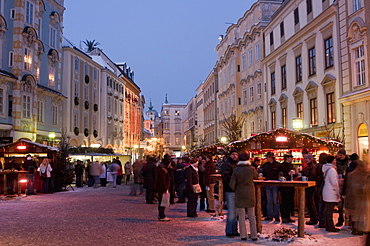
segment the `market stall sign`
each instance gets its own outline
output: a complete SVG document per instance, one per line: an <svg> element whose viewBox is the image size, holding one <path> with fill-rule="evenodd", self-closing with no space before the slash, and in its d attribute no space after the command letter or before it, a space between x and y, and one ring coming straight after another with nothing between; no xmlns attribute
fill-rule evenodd
<svg viewBox="0 0 370 246"><path fill-rule="evenodd" d="M275 139L270 142L270 147L273 149L289 149L293 148L293 143L290 139L286 139L286 141L278 141Z"/></svg>

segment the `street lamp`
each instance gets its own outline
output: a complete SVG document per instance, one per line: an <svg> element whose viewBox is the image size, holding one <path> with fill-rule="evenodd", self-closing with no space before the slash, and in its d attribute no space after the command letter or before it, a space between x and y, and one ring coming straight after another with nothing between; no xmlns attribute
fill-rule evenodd
<svg viewBox="0 0 370 246"><path fill-rule="evenodd" d="M51 142L51 146L55 147L54 146L54 140L56 136L55 132L50 132L48 135L49 138Z"/></svg>
<svg viewBox="0 0 370 246"><path fill-rule="evenodd" d="M293 125L293 129L297 131L301 130L303 127L303 122L301 118L295 117L297 118L293 118L292 121Z"/></svg>
<svg viewBox="0 0 370 246"><path fill-rule="evenodd" d="M223 138L222 136L220 140L221 142L222 143L226 143L227 141L227 137L223 136Z"/></svg>

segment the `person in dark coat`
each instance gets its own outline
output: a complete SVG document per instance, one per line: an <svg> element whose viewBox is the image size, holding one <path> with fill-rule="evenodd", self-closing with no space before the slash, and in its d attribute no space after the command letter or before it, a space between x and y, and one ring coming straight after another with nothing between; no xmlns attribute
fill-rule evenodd
<svg viewBox="0 0 370 246"><path fill-rule="evenodd" d="M170 204L174 204L175 193L174 184L174 174L176 167L174 163L172 162L171 157L169 154L165 154L163 159L162 162L165 166L169 174L170 180L170 185L169 189L170 197Z"/></svg>
<svg viewBox="0 0 370 246"><path fill-rule="evenodd" d="M198 167L198 163L197 159L192 159L190 162L190 166L187 167L185 172L187 181L186 182L186 190L188 194L187 209L187 217L198 217L197 214L196 210L198 197L198 193L195 193L193 189L193 185L199 184Z"/></svg>
<svg viewBox="0 0 370 246"><path fill-rule="evenodd" d="M345 172L347 168L349 161L350 161L347 155L346 154L346 150L343 148L341 148L337 153L336 164L338 176L341 180L341 178L345 178ZM344 221L344 213L343 208L344 200L342 196L341 195L341 199L338 204L338 221L336 225L335 226L339 227L343 225Z"/></svg>
<svg viewBox="0 0 370 246"><path fill-rule="evenodd" d="M203 155L200 155L196 158L198 162L198 167L199 183L201 187L202 191L199 195L200 199L200 205L199 207L200 211L204 211L206 208L206 198L207 196L205 186L205 171L206 165L204 160L203 159ZM207 205L207 210L208 208L208 203Z"/></svg>
<svg viewBox="0 0 370 246"><path fill-rule="evenodd" d="M221 173L224 190L223 190L228 212L227 216L225 232L227 237L241 236L238 232L237 223L236 211L235 202L235 192L231 188L229 184L232 176L233 171L236 166L238 162L238 154L237 150L233 149L229 152L229 156L226 160L221 167Z"/></svg>
<svg viewBox="0 0 370 246"><path fill-rule="evenodd" d="M214 213L215 211L215 201L214 196L215 178L211 177L211 175L216 173L216 168L215 164L212 159L212 154L207 154L206 157L206 161L205 165L206 165L204 177L205 188L207 196L207 208L206 212L210 213Z"/></svg>
<svg viewBox="0 0 370 246"><path fill-rule="evenodd" d="M279 189L281 196L281 203L280 210L282 221L282 223L288 223L295 222L294 220L290 218L291 211L295 210L294 209L294 198L295 188L293 187L279 187ZM288 153L284 155L284 161L278 168L279 173L289 181L291 180L291 176L290 174L291 172L294 168L292 163L293 157L292 153Z"/></svg>
<svg viewBox="0 0 370 246"><path fill-rule="evenodd" d="M278 195L278 187L276 186L266 186L265 189L266 193L267 205L267 216L265 219L266 221L270 221L274 218L276 222L280 222L279 210ZM268 152L266 155L267 162L263 165L261 169L262 169L263 177L265 177L265 180L278 180L278 172L279 174L278 168L281 164L275 160L275 157L273 152Z"/></svg>
<svg viewBox="0 0 370 246"><path fill-rule="evenodd" d="M154 204L154 188L155 182L156 164L156 159L153 157L149 157L147 163L143 165L142 173L144 180L144 186L143 186L146 190L146 203L149 204Z"/></svg>
<svg viewBox="0 0 370 246"><path fill-rule="evenodd" d="M176 188L176 192L178 197L178 199L176 203L185 203L185 197L184 193L186 186L186 180L185 167L190 165L190 161L189 157L184 156L182 159L178 161L174 175L174 180Z"/></svg>
<svg viewBox="0 0 370 246"><path fill-rule="evenodd" d="M35 169L37 168L36 163L32 158L31 155L27 155L26 159L23 164L22 167L26 172L27 170L26 178L27 176L27 183L26 194L34 194L36 193L34 187L34 177Z"/></svg>
<svg viewBox="0 0 370 246"><path fill-rule="evenodd" d="M310 216L310 220L305 224L309 225L314 225L318 223L316 206L315 202L315 198L316 186L312 186L305 189L306 202L306 206L308 210ZM311 155L313 154L306 154L304 158L307 165L306 167L302 169L302 176L306 176L308 181L316 181L317 178L315 161L313 156Z"/></svg>
<svg viewBox="0 0 370 246"><path fill-rule="evenodd" d="M317 212L317 217L319 224L319 228L326 228L325 224L324 211L324 204L325 206L322 196L322 187L324 180L322 169L323 165L327 164L326 163L326 159L328 155L327 153L321 153L319 156L319 160L317 164L316 165L316 177L317 175L316 182L315 203L316 204Z"/></svg>
<svg viewBox="0 0 370 246"><path fill-rule="evenodd" d="M352 235L362 235L363 231L360 230L364 215L363 207L362 209L359 205L364 200L363 193L363 189L365 181L364 177L366 177L367 171L366 165L360 160L354 160L356 166L351 172L346 174L346 186L342 192L345 197L344 204L346 218L349 218L347 223L352 230Z"/></svg>
<svg viewBox="0 0 370 246"><path fill-rule="evenodd" d="M84 165L83 165L81 160L77 160L77 164L76 164L74 169L76 177L76 187L83 187L82 181L82 177L84 169Z"/></svg>
<svg viewBox="0 0 370 246"><path fill-rule="evenodd" d="M156 172L154 189L156 198L158 199L158 219L161 221L171 221L165 215L165 206L162 206L162 200L164 193L169 193L170 181L169 173L164 163L162 163L166 161L164 159L158 166Z"/></svg>
<svg viewBox="0 0 370 246"><path fill-rule="evenodd" d="M246 152L239 155L239 160L238 165L234 168L232 176L229 184L231 189L235 191L235 198L236 212L239 219L239 223L241 240L247 240L246 226L245 223L245 209L247 208L248 217L250 226L251 237L253 241L257 241L257 231L255 211L255 191L253 179L254 180L258 179L258 174L254 167L250 165L249 156Z"/></svg>

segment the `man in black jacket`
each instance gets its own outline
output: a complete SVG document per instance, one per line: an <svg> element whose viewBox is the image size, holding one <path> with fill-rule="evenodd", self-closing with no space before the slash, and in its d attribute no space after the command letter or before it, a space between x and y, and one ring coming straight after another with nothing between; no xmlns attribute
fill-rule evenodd
<svg viewBox="0 0 370 246"><path fill-rule="evenodd" d="M235 201L235 192L230 188L229 184L232 176L233 170L236 166L238 162L238 154L237 150L233 149L229 152L229 156L226 161L222 164L221 168L221 172L224 190L223 190L228 212L227 216L226 227L225 231L227 237L232 237L241 235L238 233L237 224L236 212ZM223 191L218 191L221 192Z"/></svg>
<svg viewBox="0 0 370 246"><path fill-rule="evenodd" d="M155 165L156 159L153 157L149 157L147 163L143 165L142 174L144 178L144 187L146 190L146 203L149 204L154 204L154 194L155 176L157 166Z"/></svg>
<svg viewBox="0 0 370 246"><path fill-rule="evenodd" d="M276 222L280 222L279 210L278 195L278 187L276 186L267 186L265 187L267 202L267 216L265 219L266 221L270 221L274 218ZM278 168L280 164L280 163L275 160L275 157L273 152L268 152L266 155L267 162L262 166L262 171L265 178L265 180L278 180Z"/></svg>
<svg viewBox="0 0 370 246"><path fill-rule="evenodd" d="M281 205L280 209L282 221L282 223L287 223L296 222L290 218L290 214L294 209L294 198L295 188L293 187L279 187L279 189L281 196ZM289 152L284 155L284 162L278 167L279 173L281 173L286 179L287 180L291 180L291 176L290 174L293 169L294 169L292 162L293 158L293 155Z"/></svg>

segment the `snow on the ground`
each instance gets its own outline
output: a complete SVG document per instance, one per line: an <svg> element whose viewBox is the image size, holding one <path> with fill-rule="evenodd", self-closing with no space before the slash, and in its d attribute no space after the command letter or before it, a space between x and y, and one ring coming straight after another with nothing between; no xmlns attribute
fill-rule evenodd
<svg viewBox="0 0 370 246"><path fill-rule="evenodd" d="M241 244L246 245L246 243L250 245L274 245L278 246L289 245L316 245L351 246L359 246L364 245L365 236L358 236L352 235L350 230L345 226L342 227L340 232L336 233L332 232L328 232L323 228L318 228L318 225L305 225L305 234L306 234L304 238L295 237L291 240L284 242L276 242L272 240L274 231L282 228L298 230L297 217L291 217L297 222L289 224L285 224L274 222L270 222L262 221L263 224L262 229L263 233L259 233L259 240L254 243L249 240L244 243L238 238L234 238L235 243L230 244L233 245L237 245ZM219 226L224 227L225 225L226 216L222 216L220 217L211 217L210 221L211 220L218 224L213 225L219 227ZM249 221L246 219L247 233L249 233ZM336 220L337 214L335 214L334 223L336 223L337 219Z"/></svg>

